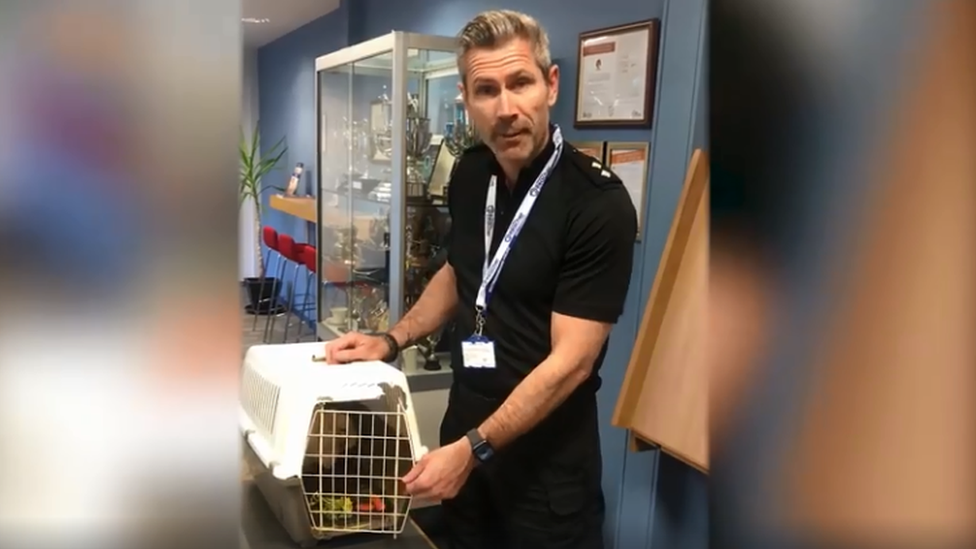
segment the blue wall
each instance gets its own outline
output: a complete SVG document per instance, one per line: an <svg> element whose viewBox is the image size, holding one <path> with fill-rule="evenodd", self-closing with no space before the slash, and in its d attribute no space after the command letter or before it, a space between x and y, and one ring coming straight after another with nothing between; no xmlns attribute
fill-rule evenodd
<svg viewBox="0 0 976 549"><path fill-rule="evenodd" d="M283 137L287 139L288 151L282 162L282 170L266 176L265 184L284 187L293 167L297 162L305 163L305 174L298 193L313 191L311 182L316 181L316 132L314 87L315 83L314 59L320 55L348 46L348 2L342 2L340 8L298 29L258 50L258 82L260 98L258 122L260 126L262 143L269 146ZM262 194L263 209L261 222L283 233L291 235L299 242L314 241L314 226L299 219L267 207L269 197L274 191ZM295 294L304 292L305 278L300 274ZM285 278L287 284L291 280L289 268Z"/></svg>
<svg viewBox="0 0 976 549"><path fill-rule="evenodd" d="M612 334L606 363L603 369L605 384L599 396L603 425L604 484L608 508L606 532L609 549L703 549L707 543L707 497L705 476L656 451L628 453L626 432L609 425L640 320L666 240L693 147L707 143L706 112L707 90L702 86L706 0L606 0L569 6L565 0L526 0L496 3L485 0L355 0L329 15L259 50L260 112L264 135L272 138L286 133L293 150L291 162L314 158L315 137L313 83L313 58L396 29L429 34L454 35L466 21L483 9L514 8L533 14L549 31L552 57L562 67L562 94L552 113L568 140L651 141L652 158L642 241L635 246L635 268L624 314ZM572 126L577 42L579 32L650 18L660 18L663 23L654 129L647 130L577 130ZM272 226L289 229L296 222L274 212L267 216Z"/></svg>

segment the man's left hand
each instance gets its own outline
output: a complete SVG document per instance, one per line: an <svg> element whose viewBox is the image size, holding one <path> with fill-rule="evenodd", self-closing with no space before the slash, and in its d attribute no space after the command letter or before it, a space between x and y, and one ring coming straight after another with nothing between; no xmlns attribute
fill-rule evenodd
<svg viewBox="0 0 976 549"><path fill-rule="evenodd" d="M403 479L408 493L417 498L426 500L439 501L455 497L468 478L475 465L475 460L470 443L465 438L451 444L439 448L421 458L418 462Z"/></svg>

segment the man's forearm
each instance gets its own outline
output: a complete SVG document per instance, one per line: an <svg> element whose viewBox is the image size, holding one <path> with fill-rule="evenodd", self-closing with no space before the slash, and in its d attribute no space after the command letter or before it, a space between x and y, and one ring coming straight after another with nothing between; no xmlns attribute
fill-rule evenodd
<svg viewBox="0 0 976 549"><path fill-rule="evenodd" d="M496 449L504 447L536 426L569 397L589 376L592 363L568 362L551 355L522 380L497 411L478 428L479 434Z"/></svg>
<svg viewBox="0 0 976 549"><path fill-rule="evenodd" d="M405 346L432 333L442 326L454 312L458 301L455 276L453 269L447 262L431 279L418 300L406 314L389 332L401 347Z"/></svg>

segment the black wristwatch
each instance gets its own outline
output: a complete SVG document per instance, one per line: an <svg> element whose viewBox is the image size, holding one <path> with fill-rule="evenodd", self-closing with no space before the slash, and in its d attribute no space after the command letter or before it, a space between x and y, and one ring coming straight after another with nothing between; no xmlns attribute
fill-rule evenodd
<svg viewBox="0 0 976 549"><path fill-rule="evenodd" d="M495 451L488 441L481 436L477 429L472 429L465 435L472 447L473 453L478 462L482 464L489 462L493 458Z"/></svg>
<svg viewBox="0 0 976 549"><path fill-rule="evenodd" d="M390 350L381 360L384 362L389 362L391 363L396 360L399 355L400 357L400 344L396 342L396 338L385 332L376 334L376 335L383 338Z"/></svg>
<svg viewBox="0 0 976 549"><path fill-rule="evenodd" d="M385 340L389 347L389 353L382 358L382 362L390 363L394 362L400 354L400 348L395 338L388 333L378 333L377 335Z"/></svg>

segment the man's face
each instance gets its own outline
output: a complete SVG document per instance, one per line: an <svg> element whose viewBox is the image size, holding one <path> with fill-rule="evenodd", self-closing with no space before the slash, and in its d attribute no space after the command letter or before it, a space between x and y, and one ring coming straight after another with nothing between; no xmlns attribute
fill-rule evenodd
<svg viewBox="0 0 976 549"><path fill-rule="evenodd" d="M527 40L515 39L497 48L472 50L467 56L468 71L465 82L460 85L468 112L480 136L503 165L524 165L542 146L548 136L549 108L555 103L558 92L558 68L554 66L545 75L536 63L532 47Z"/></svg>

